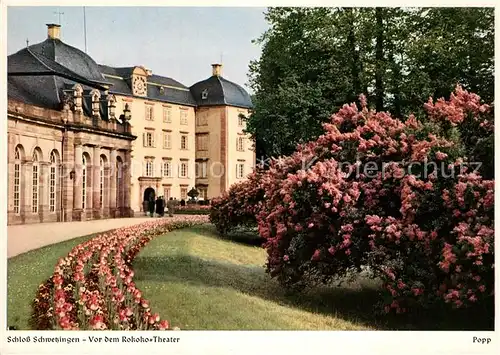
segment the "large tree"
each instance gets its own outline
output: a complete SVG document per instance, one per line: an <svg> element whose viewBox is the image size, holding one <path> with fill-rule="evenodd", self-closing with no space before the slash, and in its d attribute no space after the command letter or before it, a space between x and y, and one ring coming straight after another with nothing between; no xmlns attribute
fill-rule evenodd
<svg viewBox="0 0 500 355"><path fill-rule="evenodd" d="M270 8L265 15L270 27L257 41L262 45L262 56L250 65L250 84L254 92L254 112L248 121L248 131L256 137L258 156L277 156L290 154L298 143L309 141L322 133L321 123L329 120L330 115L346 102L352 102L363 92L373 108L388 110L396 116L419 111L430 96L438 97L447 95L459 83L489 101L493 100L494 9L482 8L441 8L419 9L383 8Z"/></svg>

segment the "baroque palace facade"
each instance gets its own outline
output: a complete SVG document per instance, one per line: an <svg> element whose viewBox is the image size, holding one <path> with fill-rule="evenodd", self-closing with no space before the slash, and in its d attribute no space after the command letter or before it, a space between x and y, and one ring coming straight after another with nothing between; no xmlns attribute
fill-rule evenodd
<svg viewBox="0 0 500 355"><path fill-rule="evenodd" d="M143 202L151 197L160 196L187 199L188 190L195 187L203 199L210 199L219 195L235 182L242 181L255 167L254 142L244 133L245 119L251 112L252 105L249 95L242 87L223 78L220 64L212 64L212 76L189 87L170 78L156 75L142 66L118 68L98 64L87 54L61 41L61 25L48 24L48 38L44 41L24 48L8 57L8 224L83 220L132 216L143 211Z"/></svg>

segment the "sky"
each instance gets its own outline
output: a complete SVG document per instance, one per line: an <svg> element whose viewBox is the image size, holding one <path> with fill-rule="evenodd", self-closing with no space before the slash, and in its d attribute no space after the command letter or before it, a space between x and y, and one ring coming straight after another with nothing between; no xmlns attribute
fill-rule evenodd
<svg viewBox="0 0 500 355"><path fill-rule="evenodd" d="M248 68L250 61L259 58L261 50L259 44L253 44L252 40L258 38L268 27L264 17L265 8L249 7L245 8L197 7L85 7L87 42L87 52L97 63L118 67L142 65L159 75L170 77L188 86L211 76L211 64L223 61L222 75L227 79L242 85L248 90ZM59 23L59 17L57 13L61 13L61 39L67 44L85 51L84 20L84 7L53 7L8 7L7 16L7 54L13 54L26 46L26 39L31 44L39 43L47 38L47 23Z"/></svg>

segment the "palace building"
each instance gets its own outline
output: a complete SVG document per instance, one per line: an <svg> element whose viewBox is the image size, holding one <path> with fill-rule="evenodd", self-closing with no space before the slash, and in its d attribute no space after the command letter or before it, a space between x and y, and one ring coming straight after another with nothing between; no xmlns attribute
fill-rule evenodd
<svg viewBox="0 0 500 355"><path fill-rule="evenodd" d="M245 132L245 118L251 114L252 103L248 93L240 86L222 77L222 64L213 64L211 77L188 87L171 78L156 75L142 65L118 68L98 64L84 52L63 42L60 25L48 24L48 39L40 43L29 45L8 57L8 169L9 177L8 224L82 220L131 216L143 212L143 201L155 196L174 197L179 200L188 198L187 193L194 186L205 200L221 195L231 184L243 180L255 167L254 143Z"/></svg>

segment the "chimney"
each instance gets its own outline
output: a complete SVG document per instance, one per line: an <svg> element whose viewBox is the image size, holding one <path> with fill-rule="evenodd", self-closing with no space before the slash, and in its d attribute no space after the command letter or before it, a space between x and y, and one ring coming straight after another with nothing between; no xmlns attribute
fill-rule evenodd
<svg viewBox="0 0 500 355"><path fill-rule="evenodd" d="M48 38L51 39L60 39L60 30L61 26L57 24L47 24L48 32Z"/></svg>
<svg viewBox="0 0 500 355"><path fill-rule="evenodd" d="M222 64L212 64L212 75L215 76L221 76L222 72Z"/></svg>

